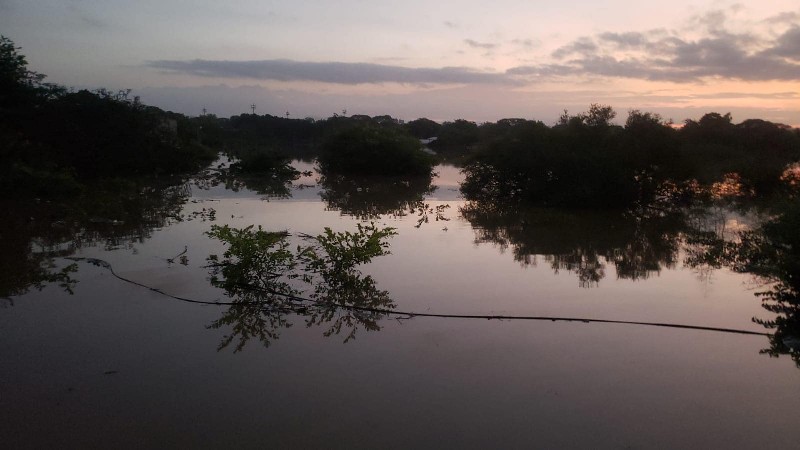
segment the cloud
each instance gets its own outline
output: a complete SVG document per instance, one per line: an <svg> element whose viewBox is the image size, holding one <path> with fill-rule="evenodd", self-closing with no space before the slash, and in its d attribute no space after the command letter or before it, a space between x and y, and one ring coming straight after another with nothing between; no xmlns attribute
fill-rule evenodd
<svg viewBox="0 0 800 450"><path fill-rule="evenodd" d="M727 12L723 10L713 10L701 15L694 17L692 21L690 21L690 27L694 27L698 26L702 28L707 28L710 33L715 33L723 30L728 17Z"/></svg>
<svg viewBox="0 0 800 450"><path fill-rule="evenodd" d="M518 45L527 49L530 49L535 47L539 45L539 42L535 40L531 39L514 39L510 42L513 44Z"/></svg>
<svg viewBox="0 0 800 450"><path fill-rule="evenodd" d="M598 49L597 45L589 38L582 37L575 41L554 51L551 55L555 58L560 59L573 54L584 55L590 55L597 51Z"/></svg>
<svg viewBox="0 0 800 450"><path fill-rule="evenodd" d="M70 13L78 22L82 28L97 29L101 29L108 28L108 24L88 11L83 6L76 4L67 4L67 9Z"/></svg>
<svg viewBox="0 0 800 450"><path fill-rule="evenodd" d="M645 34L637 32L613 33L607 32L599 35L599 39L616 44L620 48L624 49L635 48L639 48L643 46L647 43L647 38Z"/></svg>
<svg viewBox="0 0 800 450"><path fill-rule="evenodd" d="M790 12L783 12L765 19L764 22L774 25L779 24L791 24L800 21L800 13L796 12L788 11Z"/></svg>
<svg viewBox="0 0 800 450"><path fill-rule="evenodd" d="M728 24L730 9L723 11L713 11L691 18L684 28L618 32L603 32L573 40L535 63L512 67L503 72L492 72L466 67L405 67L391 59L376 59L365 62L311 62L282 59L239 61L215 60L162 60L148 62L147 66L173 73L219 78L332 83L346 85L397 83L416 86L464 84L469 85L499 85L516 86L567 77L589 78L594 77L622 78L681 83L705 83L712 79L755 81L800 81L800 14L792 12L776 15L767 20L781 24L772 26L763 20L735 27ZM464 39L463 43L471 49L482 50L489 56L500 47L498 43ZM537 45L536 41L516 39L510 43L525 47ZM446 21L445 26L457 25Z"/></svg>
<svg viewBox="0 0 800 450"><path fill-rule="evenodd" d="M709 78L719 78L752 81L770 81L774 80L791 81L800 80L800 24L795 24L776 37L765 37L746 30L734 33L725 30L726 12L712 11L691 21L703 27L705 36L693 39L681 38L677 32L658 30L650 32L601 33L591 37L582 37L555 50L551 55L557 62L515 67L508 70L509 74L532 77L550 77L574 75L615 77L677 82L699 82ZM782 20L800 19L796 14L781 15Z"/></svg>
<svg viewBox="0 0 800 450"><path fill-rule="evenodd" d="M770 99L786 100L789 99L800 99L800 93L796 92L785 92L763 93L733 92L718 92L720 93L706 94L692 94L686 98L699 99L738 99L747 98Z"/></svg>
<svg viewBox="0 0 800 450"><path fill-rule="evenodd" d="M497 44L491 43L484 43L480 42L470 39L464 39L464 43L473 48L485 49L486 50L491 50L497 47Z"/></svg>
<svg viewBox="0 0 800 450"><path fill-rule="evenodd" d="M196 59L187 61L175 60L164 60L152 61L146 64L149 67L173 73L179 73L205 77L287 81L309 81L349 85L382 83L425 84L516 84L513 79L502 73L485 72L463 67L417 68L368 63L322 62L307 62L284 59L243 61L209 60Z"/></svg>
<svg viewBox="0 0 800 450"><path fill-rule="evenodd" d="M776 45L769 49L766 53L791 59L800 62L800 26L796 25L788 30L776 40Z"/></svg>

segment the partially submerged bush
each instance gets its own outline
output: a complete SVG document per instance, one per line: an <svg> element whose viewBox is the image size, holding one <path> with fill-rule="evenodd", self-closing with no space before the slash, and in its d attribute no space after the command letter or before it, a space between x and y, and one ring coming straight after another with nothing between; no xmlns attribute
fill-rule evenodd
<svg viewBox="0 0 800 450"><path fill-rule="evenodd" d="M324 143L318 159L322 172L360 175L430 175L434 161L432 157L424 152L418 140L398 130L367 125L349 128L330 136Z"/></svg>
<svg viewBox="0 0 800 450"><path fill-rule="evenodd" d="M310 245L299 245L294 252L289 245L287 232L271 232L251 226L241 229L215 225L206 235L227 245L222 258L214 254L208 257L212 285L224 289L232 300L230 309L219 319L210 325L211 328L231 327L231 333L223 338L219 350L239 339L234 351L240 351L250 338L256 337L266 346L279 337L281 328L292 327L292 316L297 315L305 318L307 327L329 324L325 336L346 332L344 343L354 338L359 326L368 332L382 329L378 322L395 306L387 291L380 290L371 276L362 274L358 266L368 264L372 259L389 253L387 239L397 234L393 228L379 228L373 224L366 225L358 224L355 232L334 232L328 228L316 236L303 236ZM299 297L304 294L297 281L301 281L314 287L307 298Z"/></svg>
<svg viewBox="0 0 800 450"><path fill-rule="evenodd" d="M231 170L238 174L261 175L279 176L283 177L296 178L300 173L290 165L290 159L284 154L277 151L268 149L264 150L254 150L241 151L236 154L238 160L231 165Z"/></svg>

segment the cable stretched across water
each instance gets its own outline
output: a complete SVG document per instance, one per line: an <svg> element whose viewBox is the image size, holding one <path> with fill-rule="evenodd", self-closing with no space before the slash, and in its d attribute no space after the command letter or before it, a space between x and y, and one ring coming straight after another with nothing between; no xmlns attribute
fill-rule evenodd
<svg viewBox="0 0 800 450"><path fill-rule="evenodd" d="M333 308L381 314L405 318L425 317L432 318L501 320L517 320L563 322L572 322L635 325L657 327L706 331L758 336L771 337L771 333L729 328L655 322L617 320L570 317L544 316L488 315L453 314L443 313L426 313L367 307L321 302L311 299L284 293L258 289L273 295L279 295L294 301L314 304ZM74 261L83 261L107 269L116 278L124 282L138 286L175 300L196 304L222 306L231 306L251 304L260 304L263 302L222 301L218 300L212 301L192 299L171 294L154 287L126 278L116 273L111 264L104 260L95 258L68 257L67 259Z"/></svg>

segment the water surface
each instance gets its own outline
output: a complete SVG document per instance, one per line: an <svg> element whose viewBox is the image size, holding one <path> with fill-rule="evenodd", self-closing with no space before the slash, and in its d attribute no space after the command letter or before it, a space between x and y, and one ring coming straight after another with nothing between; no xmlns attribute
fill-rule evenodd
<svg viewBox="0 0 800 450"><path fill-rule="evenodd" d="M52 224L36 214L9 221L3 234L7 272L0 318L3 341L0 351L0 431L11 447L90 446L405 448L409 447L624 448L793 448L800 437L795 414L800 404L800 372L788 355L773 359L759 352L770 346L766 336L604 323L386 317L379 321L380 330L360 329L344 344L349 329L326 336L327 324L309 326L303 314L287 314L281 327L267 326L269 339L251 335L240 348L220 345L227 336L243 337L236 326L210 327L232 308L182 302L114 277L106 266L56 257L51 273L75 263L73 295L52 282L40 291L30 284L46 250L75 258L101 258L120 276L176 296L200 300L231 300L210 284L206 258L225 249L205 234L214 223L288 231L294 244L329 227L336 231L355 230L357 222L397 228L388 254L361 268L388 292L399 311L469 315L543 316L667 323L767 332L751 318L773 318L753 294L764 285L753 277L709 266L689 267L681 226L666 220L643 221L619 214L537 210L497 212L459 198L457 169L445 165L431 183L323 179L313 173L293 182L286 196L246 184L233 191L221 184L193 183L167 188L156 205L142 205L140 217L91 217ZM703 215L704 226L727 230L748 226L758 218L719 210ZM296 162L299 169L308 171L312 164ZM240 323L259 324L245 314Z"/></svg>

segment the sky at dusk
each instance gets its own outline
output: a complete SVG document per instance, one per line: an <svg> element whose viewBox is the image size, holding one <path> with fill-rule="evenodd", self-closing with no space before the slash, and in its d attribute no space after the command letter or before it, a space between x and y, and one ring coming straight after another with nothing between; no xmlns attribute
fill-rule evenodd
<svg viewBox="0 0 800 450"><path fill-rule="evenodd" d="M500 0L475 2L423 1L388 2L353 0L324 1L90 0L0 0L0 33L21 46L32 70L48 75L47 81L80 88L132 89L145 103L190 115L200 115L203 109L222 117L251 111L248 105L256 103L257 113L322 118L346 110L348 114L388 114L408 120L424 116L439 121L463 118L480 122L514 116L553 123L564 109L577 114L595 102L614 106L623 122L629 108L651 111L678 122L710 112L731 112L736 122L755 117L800 127L800 6L797 1L674 1L666 2L573 0L569 2Z"/></svg>

